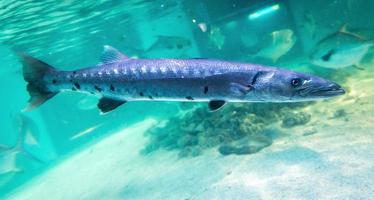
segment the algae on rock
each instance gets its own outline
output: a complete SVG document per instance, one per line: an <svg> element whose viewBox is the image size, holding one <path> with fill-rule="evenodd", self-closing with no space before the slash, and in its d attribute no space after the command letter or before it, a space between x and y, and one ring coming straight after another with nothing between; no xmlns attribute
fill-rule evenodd
<svg viewBox="0 0 374 200"><path fill-rule="evenodd" d="M141 153L147 154L160 149L178 151L180 157L198 156L208 149L215 148L223 155L235 154L239 155L255 153L272 144L273 137L265 134L266 128L270 125L281 121L284 127L290 127L307 123L311 118L310 114L294 111L308 104L308 103L233 103L228 103L225 108L215 112L209 112L206 107L199 107L187 113L181 117L175 117L170 119L165 126L153 128L145 135L150 139Z"/></svg>

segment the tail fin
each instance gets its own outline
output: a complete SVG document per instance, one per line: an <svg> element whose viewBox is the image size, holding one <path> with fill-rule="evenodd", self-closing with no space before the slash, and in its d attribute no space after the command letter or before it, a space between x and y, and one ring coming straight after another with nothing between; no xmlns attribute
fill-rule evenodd
<svg viewBox="0 0 374 200"><path fill-rule="evenodd" d="M14 120L14 124L17 129L18 136L17 143L13 146L8 146L0 145L0 152L3 154L1 160L3 165L0 170L0 175L11 173L16 173L24 170L17 165L17 158L19 154L30 160L44 165L45 161L41 159L25 148L26 141L28 134L32 135L32 131L30 131L30 125L28 121L29 120L25 115L21 113L17 113L16 115L11 114L11 116Z"/></svg>
<svg viewBox="0 0 374 200"><path fill-rule="evenodd" d="M23 53L19 53L20 60L23 66L23 74L24 80L28 82L27 89L30 95L29 104L24 110L29 111L39 106L52 97L58 93L54 92L51 92L46 89L46 85L43 81L43 76L47 73L56 69L44 62Z"/></svg>

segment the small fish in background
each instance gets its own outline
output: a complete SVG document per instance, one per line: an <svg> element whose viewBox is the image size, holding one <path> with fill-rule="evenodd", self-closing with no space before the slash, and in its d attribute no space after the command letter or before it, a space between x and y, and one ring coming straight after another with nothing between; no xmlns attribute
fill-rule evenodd
<svg viewBox="0 0 374 200"><path fill-rule="evenodd" d="M17 159L19 155L22 155L29 159L40 163L44 163L44 161L35 156L29 152L25 148L25 144L33 145L37 145L37 139L35 139L35 125L32 120L23 114L19 113L11 117L14 119L14 123L17 128L18 136L17 142L14 147L5 146L0 144L0 175L11 173L16 173L24 171L17 166Z"/></svg>
<svg viewBox="0 0 374 200"><path fill-rule="evenodd" d="M304 13L304 17L303 24L299 26L308 34L310 38L314 40L316 36L316 31L317 23L314 17L311 13L307 11L307 12Z"/></svg>
<svg viewBox="0 0 374 200"><path fill-rule="evenodd" d="M253 56L256 58L262 58L270 60L274 63L278 61L279 57L280 58L290 51L296 42L297 39L292 30L288 29L281 29L283 30L278 30L271 33L270 35L271 39L267 44L263 45L262 49Z"/></svg>
<svg viewBox="0 0 374 200"><path fill-rule="evenodd" d="M326 37L319 41L312 51L310 56L310 60L312 64L327 68L337 69L352 66L361 69L360 64L363 59L370 49L374 44L374 42L371 37L365 36L357 31L353 30L347 30L347 26L345 24L339 31L332 34Z"/></svg>
<svg viewBox="0 0 374 200"><path fill-rule="evenodd" d="M225 42L225 37L222 33L219 27L212 27L209 33L209 40L213 45L214 46L220 50L221 50Z"/></svg>
<svg viewBox="0 0 374 200"><path fill-rule="evenodd" d="M150 46L146 48L142 48L132 47L132 44L127 47L126 47L128 54L131 58L148 57L152 57L156 55L170 54L176 57L183 57L187 50L188 51L192 44L191 40L188 38L180 36L169 36L159 35ZM131 44L131 38L126 36L127 35L122 35L119 39L121 43L130 44Z"/></svg>
<svg viewBox="0 0 374 200"><path fill-rule="evenodd" d="M177 50L181 50L187 48L191 46L191 42L190 39L184 37L178 36L167 36L159 35L156 40L149 48L145 50L146 52L153 51L160 49Z"/></svg>
<svg viewBox="0 0 374 200"><path fill-rule="evenodd" d="M4 146L0 146L0 164L1 162L0 169L0 175L2 175L10 173L15 173L22 172L23 170L17 166L16 162L17 158L17 151L12 150L12 148Z"/></svg>
<svg viewBox="0 0 374 200"><path fill-rule="evenodd" d="M199 23L198 25L199 29L203 32L205 32L209 29L208 28L206 23Z"/></svg>

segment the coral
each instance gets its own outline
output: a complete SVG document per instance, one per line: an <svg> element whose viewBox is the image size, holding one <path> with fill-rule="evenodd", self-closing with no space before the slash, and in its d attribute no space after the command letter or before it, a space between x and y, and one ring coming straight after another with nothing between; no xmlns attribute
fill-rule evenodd
<svg viewBox="0 0 374 200"><path fill-rule="evenodd" d="M341 108L339 109L337 109L334 113L332 118L339 118L347 116L348 113L343 109Z"/></svg>
<svg viewBox="0 0 374 200"><path fill-rule="evenodd" d="M307 113L294 111L288 111L284 113L283 114L284 117L282 121L282 126L286 128L289 128L300 125L303 125L307 123L311 120L311 115Z"/></svg>
<svg viewBox="0 0 374 200"><path fill-rule="evenodd" d="M238 155L249 154L258 152L260 149L255 147L247 146L243 146L239 147L223 145L218 148L219 152L223 155L235 154Z"/></svg>
<svg viewBox="0 0 374 200"><path fill-rule="evenodd" d="M313 128L305 130L303 134L303 136L307 136L312 135L317 133L318 132L313 126Z"/></svg>
<svg viewBox="0 0 374 200"><path fill-rule="evenodd" d="M311 115L301 112L297 112L296 110L306 105L306 103L294 103L290 104L286 103L281 104L271 103L229 103L224 108L216 112L210 112L205 106L201 106L185 114L184 116L171 118L164 127L155 127L146 134L149 140L142 153L147 154L160 149L178 151L180 157L189 157L198 156L208 149L217 148L222 155L234 154L239 155L255 153L272 144L272 140L271 136L265 133L268 126L281 121L284 127L290 127L307 123L310 119Z"/></svg>

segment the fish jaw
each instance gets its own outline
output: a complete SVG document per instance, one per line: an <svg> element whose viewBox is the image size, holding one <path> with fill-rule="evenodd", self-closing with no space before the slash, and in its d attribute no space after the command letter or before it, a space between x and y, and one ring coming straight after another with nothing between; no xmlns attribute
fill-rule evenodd
<svg viewBox="0 0 374 200"><path fill-rule="evenodd" d="M305 85L299 88L297 92L295 93L293 98L296 100L307 101L312 100L316 100L330 98L338 96L343 95L346 93L344 89L338 84L334 82L318 77L314 76L313 76L311 76L308 81L306 81Z"/></svg>
<svg viewBox="0 0 374 200"><path fill-rule="evenodd" d="M332 97L339 96L345 94L345 90L341 88L341 86L337 84L333 83L332 84L324 86L320 88L318 88L313 91L311 91L311 94L315 96L315 97L319 97L323 98L328 97Z"/></svg>

